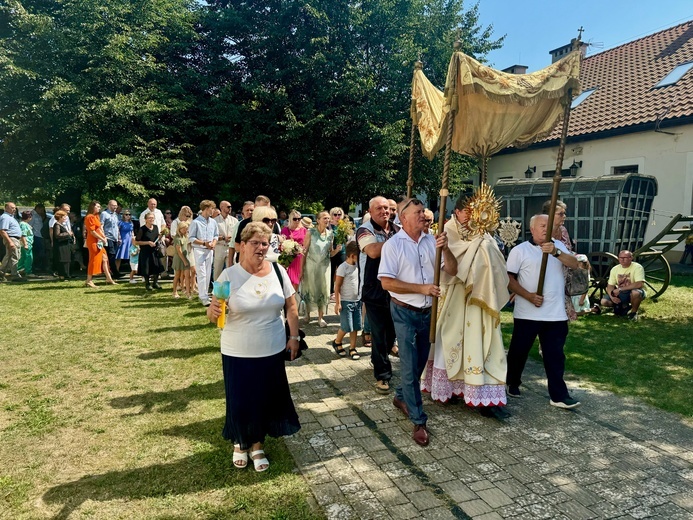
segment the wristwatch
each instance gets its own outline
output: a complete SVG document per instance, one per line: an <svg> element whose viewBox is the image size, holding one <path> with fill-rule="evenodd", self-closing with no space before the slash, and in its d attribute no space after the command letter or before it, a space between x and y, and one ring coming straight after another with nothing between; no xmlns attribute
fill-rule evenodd
<svg viewBox="0 0 693 520"><path fill-rule="evenodd" d="M556 248L556 251L553 256L557 258L562 254L562 251L560 249Z"/></svg>
<svg viewBox="0 0 693 520"><path fill-rule="evenodd" d="M298 335L294 336L289 336L287 341L290 340L295 340L300 341L300 336Z"/></svg>

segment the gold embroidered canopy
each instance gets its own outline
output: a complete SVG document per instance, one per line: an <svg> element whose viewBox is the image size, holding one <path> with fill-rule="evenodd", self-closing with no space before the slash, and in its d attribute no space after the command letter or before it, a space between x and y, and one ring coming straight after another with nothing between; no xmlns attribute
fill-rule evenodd
<svg viewBox="0 0 693 520"><path fill-rule="evenodd" d="M548 135L559 120L563 112L562 103L568 90L573 89L573 96L579 92L580 51L574 51L564 58L537 72L522 75L506 73L488 67L461 52L455 52L451 59L444 93L437 89L426 77L420 69L415 70L412 86L412 119L418 127L424 155L430 160L446 144L447 116L452 108L454 114L452 144L452 151L479 158L487 158L509 146L522 147ZM458 72L454 83L454 71Z"/></svg>

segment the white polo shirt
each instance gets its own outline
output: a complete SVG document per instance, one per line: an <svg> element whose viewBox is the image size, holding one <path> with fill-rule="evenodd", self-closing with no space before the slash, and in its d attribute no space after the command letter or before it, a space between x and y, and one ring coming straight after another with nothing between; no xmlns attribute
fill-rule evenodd
<svg viewBox="0 0 693 520"><path fill-rule="evenodd" d="M563 271L563 264L556 258L549 254L543 290L543 302L541 307L537 307L529 301L519 296L515 298L513 314L515 318L537 321L564 321L568 319L565 309L565 279ZM518 281L523 288L531 292L535 292L538 284L542 255L541 247L530 242L526 241L511 249L507 262L507 272L516 274ZM571 254L562 242L553 239L554 246L561 250L563 254Z"/></svg>
<svg viewBox="0 0 693 520"><path fill-rule="evenodd" d="M436 253L436 240L434 236L422 232L417 242L413 239L402 229L382 246L380 263L378 271L378 279L382 281L382 278L394 278L404 282L420 284L432 284L434 280L434 268ZM432 306L432 297L420 294L401 294L389 291L391 296L402 302L418 308L426 308Z"/></svg>

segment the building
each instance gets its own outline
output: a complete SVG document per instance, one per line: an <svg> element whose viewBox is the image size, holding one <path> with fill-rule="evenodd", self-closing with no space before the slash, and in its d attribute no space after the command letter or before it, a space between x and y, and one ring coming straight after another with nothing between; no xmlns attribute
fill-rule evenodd
<svg viewBox="0 0 693 520"><path fill-rule="evenodd" d="M645 237L646 241L654 237L669 221L672 214L693 215L693 71L693 21L684 23L585 58L580 73L582 91L573 101L562 172L564 176L593 177L637 173L655 176L658 183L658 193L654 200L652 216ZM560 135L560 125L550 136L525 149L505 149L488 161L488 181L492 186L498 179L549 177L554 175ZM678 245L672 256L677 259L684 246ZM552 56L561 50L568 45L551 51Z"/></svg>

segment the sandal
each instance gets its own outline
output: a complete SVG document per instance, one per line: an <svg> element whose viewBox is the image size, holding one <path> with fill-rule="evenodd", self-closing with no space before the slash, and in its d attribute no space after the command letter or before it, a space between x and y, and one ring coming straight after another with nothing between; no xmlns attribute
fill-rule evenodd
<svg viewBox="0 0 693 520"><path fill-rule="evenodd" d="M252 451L250 454L251 458L253 461L254 467L256 472L262 472L266 471L269 467L269 462L265 455L264 450L260 449L261 450ZM262 458L254 458L258 455L262 455Z"/></svg>
<svg viewBox="0 0 693 520"><path fill-rule="evenodd" d="M349 356L350 356L352 360L356 360L360 359L361 355L357 352L356 348L350 348L349 351Z"/></svg>
<svg viewBox="0 0 693 520"><path fill-rule="evenodd" d="M371 348L372 346L372 338L370 333L366 334L362 334L362 340L364 349L365 348Z"/></svg>
<svg viewBox="0 0 693 520"><path fill-rule="evenodd" d="M248 451L241 451L243 452L236 451L236 448L240 449L240 445L236 444L234 446L233 458L232 460L235 467L239 469L242 469L246 467L248 462Z"/></svg>
<svg viewBox="0 0 693 520"><path fill-rule="evenodd" d="M341 343L337 343L333 340L332 344L333 348L338 356L341 357L345 357L347 354Z"/></svg>

